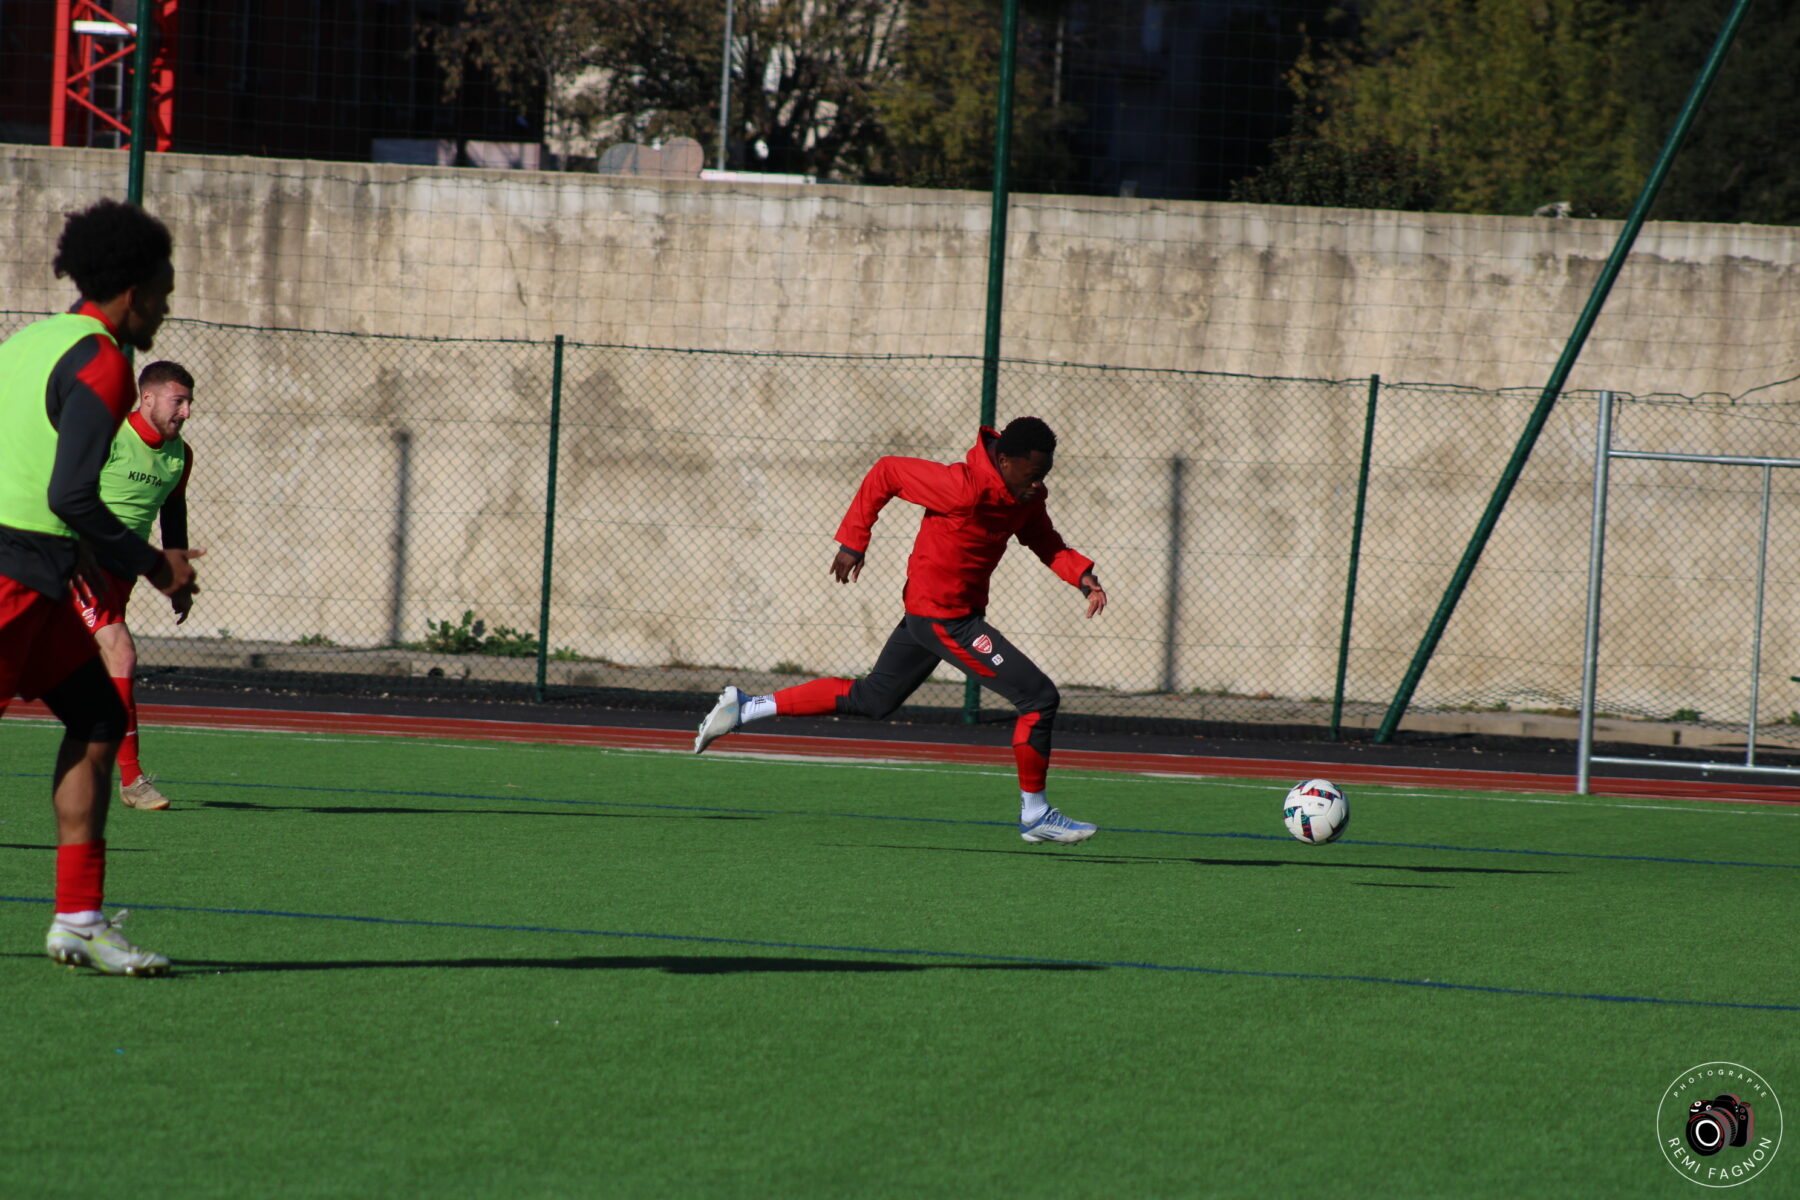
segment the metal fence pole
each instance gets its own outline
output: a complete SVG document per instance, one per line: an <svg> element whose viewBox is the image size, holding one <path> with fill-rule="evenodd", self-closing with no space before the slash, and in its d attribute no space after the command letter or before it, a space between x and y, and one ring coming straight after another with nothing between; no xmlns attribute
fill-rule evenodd
<svg viewBox="0 0 1800 1200"><path fill-rule="evenodd" d="M391 537L392 546L388 630L388 645L397 645L403 640L404 600L409 550L409 528L412 462L412 437L407 429L394 429L391 434L396 456L395 520Z"/></svg>
<svg viewBox="0 0 1800 1200"><path fill-rule="evenodd" d="M721 68L719 134L717 156L717 170L724 171L729 168L729 133L731 117L731 74L733 61L734 9L733 0L726 0Z"/></svg>
<svg viewBox="0 0 1800 1200"><path fill-rule="evenodd" d="M536 680L536 696L539 702L547 700L547 664L550 640L550 612L552 583L557 479L564 352L564 336L558 333L554 340L548 451L546 469L545 519L541 579L541 591Z"/></svg>
<svg viewBox="0 0 1800 1200"><path fill-rule="evenodd" d="M1588 795L1592 752L1599 630L1611 448L1612 417L1614 393L1600 392L1597 422L1590 543L1590 559L1581 692L1581 711L1578 738L1576 794Z"/></svg>
<svg viewBox="0 0 1800 1200"><path fill-rule="evenodd" d="M1758 712L1760 701L1760 675L1762 658L1772 474L1772 466L1765 464L1761 469L1760 529L1757 558L1751 667L1748 730L1746 749L1746 766L1754 766L1759 727Z"/></svg>
<svg viewBox="0 0 1800 1200"><path fill-rule="evenodd" d="M1330 740L1339 741L1344 693L1365 514L1367 486L1370 468L1380 382L1380 375L1370 376L1350 550L1339 652L1330 725Z"/></svg>
<svg viewBox="0 0 1800 1200"><path fill-rule="evenodd" d="M156 22L149 3L139 3L133 63L131 134L128 162L127 200L133 204L142 205L145 164L148 136L148 86L151 64L151 52ZM66 37L66 29L60 33Z"/></svg>
<svg viewBox="0 0 1800 1200"><path fill-rule="evenodd" d="M1007 214L1009 199L1009 166L1014 94L1018 0L1005 0L1003 12L1003 33L998 88L990 228L990 235L980 419L983 425L993 425L997 416L997 380L1002 322ZM979 720L980 689L972 675L964 680L963 723L972 725Z"/></svg>
<svg viewBox="0 0 1800 1200"><path fill-rule="evenodd" d="M1181 562L1184 550L1183 507L1185 460L1178 456L1170 459L1169 548L1166 571L1162 678L1161 691L1172 694L1176 689L1176 656L1180 602Z"/></svg>

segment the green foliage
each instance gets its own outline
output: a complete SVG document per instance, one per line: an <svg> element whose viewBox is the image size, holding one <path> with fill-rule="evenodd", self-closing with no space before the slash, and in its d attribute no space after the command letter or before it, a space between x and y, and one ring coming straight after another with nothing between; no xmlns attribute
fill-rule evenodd
<svg viewBox="0 0 1800 1200"><path fill-rule="evenodd" d="M1257 174L1231 183L1231 199L1245 202L1420 211L1439 206L1444 190L1442 174L1420 162L1414 153L1378 139L1351 148L1319 137L1293 136L1275 142L1273 162Z"/></svg>
<svg viewBox="0 0 1800 1200"><path fill-rule="evenodd" d="M1437 184L1437 205L1453 210L1528 213L1545 204L1568 200L1576 210L1616 214L1629 205L1642 174L1642 113L1626 101L1625 89L1633 70L1630 10L1625 0L1368 0L1357 35L1309 48L1289 79L1301 99L1302 129L1355 159L1368 146L1389 146L1416 159Z"/></svg>
<svg viewBox="0 0 1800 1200"><path fill-rule="evenodd" d="M1800 146L1792 135L1800 105L1800 4L1755 4L1750 7L1735 42L1667 178L1652 215L1659 219L1792 224L1800 210ZM1658 140L1666 136L1733 3L1729 0L1647 0L1637 31L1639 58L1647 67L1633 74L1629 96L1649 113L1647 133Z"/></svg>
<svg viewBox="0 0 1800 1200"><path fill-rule="evenodd" d="M1288 78L1297 97L1296 136L1277 146L1272 167L1234 187L1234 199L1519 214L1562 202L1576 216L1624 217L1634 202L1731 5L1728 0L1369 0L1350 13L1344 9L1299 58ZM1790 221L1800 204L1800 153L1788 131L1800 103L1800 76L1791 67L1800 50L1800 7L1753 9L1665 186L1654 215L1666 219ZM1417 163L1418 179L1394 170L1393 154Z"/></svg>
<svg viewBox="0 0 1800 1200"><path fill-rule="evenodd" d="M1700 721L1702 713L1698 710L1684 707L1675 710L1670 717L1670 721L1688 723Z"/></svg>
<svg viewBox="0 0 1800 1200"><path fill-rule="evenodd" d="M772 673L779 675L796 676L807 674L806 669L799 664L790 660L783 660L776 663L772 669Z"/></svg>
<svg viewBox="0 0 1800 1200"><path fill-rule="evenodd" d="M502 625L494 626L490 634L484 621L475 619L472 610L466 610L455 625L448 621L427 621L428 635L415 647L429 652L449 654L477 654L511 658L534 657L539 653L540 643L536 634ZM558 661L579 661L583 657L571 648L565 647L552 650L546 657Z"/></svg>
<svg viewBox="0 0 1800 1200"><path fill-rule="evenodd" d="M881 162L883 176L910 186L988 188L992 180L1002 36L1001 6L981 0L906 0L906 24L896 47L896 71L874 97L885 141ZM1045 180L1069 173L1060 134L1074 119L1074 109L1054 103L1054 49L1043 24L1021 19L1015 54L1012 164L1019 177Z"/></svg>
<svg viewBox="0 0 1800 1200"><path fill-rule="evenodd" d="M336 647L337 643L332 639L321 633L316 633L301 636L293 644L297 646L308 647Z"/></svg>
<svg viewBox="0 0 1800 1200"><path fill-rule="evenodd" d="M497 626L480 647L480 653L500 657L535 657L539 649L539 641L535 634L521 631L505 626Z"/></svg>
<svg viewBox="0 0 1800 1200"><path fill-rule="evenodd" d="M733 167L919 186L987 187L992 168L1001 33L999 4L984 0L743 0L734 7L730 153ZM716 144L724 6L716 0L468 0L458 20L427 25L420 39L444 69L448 93L459 91L471 66L483 69L521 112L543 102L552 135L645 143L678 136L695 137L710 153ZM1028 0L1021 21L1016 59L1013 164L1020 177L1040 181L1065 177L1072 166L1062 142L1074 110L1055 102L1053 14L1065 0Z"/></svg>
<svg viewBox="0 0 1800 1200"><path fill-rule="evenodd" d="M549 123L584 137L646 142L678 136L694 137L709 149L716 143L724 6L715 0L468 0L460 20L428 27L422 38L444 69L450 94L461 88L468 64L489 71L502 93L523 110L547 96ZM763 0L735 6L732 117L733 167L828 176L861 171L880 140L870 97L893 70L887 49L899 22L900 0Z"/></svg>
<svg viewBox="0 0 1800 1200"><path fill-rule="evenodd" d="M450 621L427 621L428 633L422 644L423 649L436 653L459 654L477 653L481 650L486 632L485 622L475 620L472 610L465 610L459 623L453 625Z"/></svg>

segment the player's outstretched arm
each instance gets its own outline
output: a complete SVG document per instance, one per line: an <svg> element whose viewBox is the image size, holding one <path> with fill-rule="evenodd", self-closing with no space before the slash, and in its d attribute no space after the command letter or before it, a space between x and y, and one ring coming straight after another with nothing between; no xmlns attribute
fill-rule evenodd
<svg viewBox="0 0 1800 1200"><path fill-rule="evenodd" d="M1107 601L1107 595L1098 578L1091 570L1083 574L1078 585L1087 602L1086 618L1091 619L1105 609Z"/></svg>
<svg viewBox="0 0 1800 1200"><path fill-rule="evenodd" d="M840 545L831 566L831 572L840 584L846 584L858 579L865 559L863 555Z"/></svg>

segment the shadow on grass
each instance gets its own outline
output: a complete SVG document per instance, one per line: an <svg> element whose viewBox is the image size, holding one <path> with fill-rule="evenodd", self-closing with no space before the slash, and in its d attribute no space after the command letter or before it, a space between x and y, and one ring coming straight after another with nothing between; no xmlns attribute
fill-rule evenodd
<svg viewBox="0 0 1800 1200"><path fill-rule="evenodd" d="M311 805L268 805L242 801L204 801L183 807L286 813L302 813L332 815L490 815L541 817L580 817L610 819L745 821L761 821L767 818L751 815L719 814L654 814L599 812L563 809L549 810L502 810L463 808L450 809L413 806Z"/></svg>
<svg viewBox="0 0 1800 1200"><path fill-rule="evenodd" d="M651 970L678 975L724 975L754 973L884 973L938 971L1088 971L1106 969L1093 964L925 962L719 955L711 956L602 956L401 960L281 961L255 962L182 959L174 964L178 975L397 969L537 969L578 971Z"/></svg>
<svg viewBox="0 0 1800 1200"><path fill-rule="evenodd" d="M1178 863L1222 867L1238 867L1332 869L1364 871L1387 871L1432 874L1519 875L1560 875L1568 872L1535 869L1430 865L1402 865L1299 859L1248 859L1128 855L1098 855L1077 850L1061 852L1043 849L988 849L969 847L950 847L835 844L837 848L876 849L929 852L1027 856L1060 863L1126 866Z"/></svg>
<svg viewBox="0 0 1800 1200"><path fill-rule="evenodd" d="M43 851L54 851L57 847L52 844L0 843L0 850ZM152 852L146 848L118 847L108 844L108 854Z"/></svg>

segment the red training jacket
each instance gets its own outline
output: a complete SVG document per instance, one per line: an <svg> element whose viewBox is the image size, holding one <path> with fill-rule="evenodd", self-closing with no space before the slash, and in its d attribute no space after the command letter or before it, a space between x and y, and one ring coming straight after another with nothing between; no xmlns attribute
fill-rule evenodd
<svg viewBox="0 0 1800 1200"><path fill-rule="evenodd" d="M935 618L955 618L986 610L990 577L1014 535L1061 578L1074 586L1094 565L1092 560L1067 546L1050 521L1046 508L1047 491L1032 503L1019 503L1006 488L989 451L998 432L984 425L963 462L946 464L902 456L881 457L868 472L838 529L835 537L844 548L864 553L881 510L894 496L926 508L909 560L903 603L908 614Z"/></svg>

